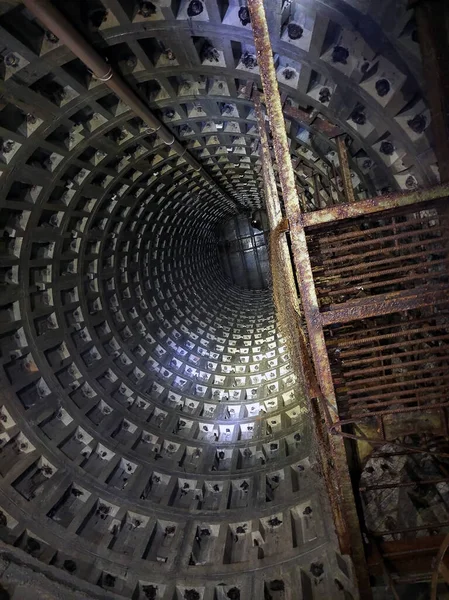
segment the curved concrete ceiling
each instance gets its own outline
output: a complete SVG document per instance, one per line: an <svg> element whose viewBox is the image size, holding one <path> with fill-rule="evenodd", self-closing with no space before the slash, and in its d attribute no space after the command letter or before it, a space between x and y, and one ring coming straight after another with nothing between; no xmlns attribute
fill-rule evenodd
<svg viewBox="0 0 449 600"><path fill-rule="evenodd" d="M2 365L0 481L3 541L20 548L50 568L53 577L92 597L223 600L227 598L299 598L350 598L354 591L347 560L339 555L321 484L310 465L315 463L310 420L302 391L291 370L285 344L276 329L270 292L239 289L224 273L218 256L217 227L242 212L246 216L264 207L257 126L251 97L260 84L251 27L244 2L233 0L91 0L54 3L140 94L221 188L205 180L166 145L19 3L0 3L1 66L0 155L1 192L1 361ZM412 13L401 0L297 0L267 3L270 30L294 168L309 210L315 209L315 185L324 205L335 202L341 185L332 168L338 161L334 136L346 133L356 198L436 182L438 177L429 134L430 113L422 97L420 57Z"/></svg>

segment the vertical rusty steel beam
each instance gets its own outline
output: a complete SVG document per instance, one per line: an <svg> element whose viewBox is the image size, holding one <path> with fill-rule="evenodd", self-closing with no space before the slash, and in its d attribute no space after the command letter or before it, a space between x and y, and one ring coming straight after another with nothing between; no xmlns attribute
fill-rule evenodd
<svg viewBox="0 0 449 600"><path fill-rule="evenodd" d="M262 169L267 210L271 232L283 227L283 215L278 193L275 175L272 163L267 133L265 126L265 116L261 104L259 92L255 90L253 96L254 105L257 118L260 138ZM298 341L304 358L298 366L303 383L310 397L317 396L318 388L315 379L311 374L312 370L307 352L306 338L299 322L300 312L294 273L291 261L289 248L284 233L280 233L279 246L282 263L282 269L286 284L286 288L277 292L282 294L286 292L286 301L291 303L294 313L293 318L298 318L298 328L289 331L296 331L300 338ZM275 283L275 275L273 259L277 249L270 247L273 284ZM274 295L276 310L279 310L276 299L276 293ZM274 243L275 238L271 237L270 245Z"/></svg>
<svg viewBox="0 0 449 600"><path fill-rule="evenodd" d="M269 121L273 137L274 150L279 173L286 215L290 224L291 240L303 307L307 323L314 362L324 396L336 418L337 416L336 399L321 321L318 299L316 293L304 229L298 221L300 210L295 178L291 160L280 96L276 76L263 4L262 0L249 0L248 5L251 15L254 36Z"/></svg>
<svg viewBox="0 0 449 600"><path fill-rule="evenodd" d="M344 190L345 198L346 202L351 203L355 202L355 196L351 178L351 174L349 165L348 156L345 140L343 136L339 136L337 139L337 149L342 179Z"/></svg>
<svg viewBox="0 0 449 600"><path fill-rule="evenodd" d="M281 235L280 244L283 272L286 282L286 287L279 290L278 294L287 294L286 302L291 301L293 308L293 314L289 313L289 317L296 320L297 328L291 323L289 327L288 335L293 336L290 357L300 376L309 399L322 397L307 350L307 341L299 321L300 310L291 258L286 238ZM341 548L349 550L348 535L343 513L336 495L335 485L331 482L335 476L328 464L329 458L332 454L332 450L328 433L325 422L320 414L319 408L316 402L311 401L311 415L317 437L320 441L318 446L323 473L331 499L331 506ZM261 145L261 157L268 214L272 231L283 226L283 218L269 146L265 125L265 117L261 105L259 93L255 91L254 98L255 110L258 122ZM275 285L275 266L271 260L273 283ZM277 311L276 291L274 292L275 302ZM271 248L271 252L275 254L275 249Z"/></svg>
<svg viewBox="0 0 449 600"><path fill-rule="evenodd" d="M434 570L432 574L431 587L431 600L437 600L438 596L438 584L441 574L448 585L449 583L449 573L447 568L444 562L444 558L447 551L449 547L449 534L448 534L441 545L434 563Z"/></svg>
<svg viewBox="0 0 449 600"><path fill-rule="evenodd" d="M258 125L260 141L262 170L265 190L267 211L271 230L274 230L279 224L282 219L282 211L277 189L274 171L271 161L268 138L265 127L265 120L258 91L254 89L253 98Z"/></svg>
<svg viewBox="0 0 449 600"><path fill-rule="evenodd" d="M318 210L319 209L324 208L324 203L322 200L321 195L319 190L320 184L320 178L318 174L314 174L313 176L314 182L314 196L315 204Z"/></svg>
<svg viewBox="0 0 449 600"><path fill-rule="evenodd" d="M338 419L335 395L320 314L306 238L304 229L298 220L299 204L278 86L277 82L263 0L248 0L255 43L269 121L272 135L287 218L291 220L290 235L301 300L306 319L316 372L323 391L324 399L333 410L333 419ZM351 554L354 563L361 600L371 600L372 596L359 522L349 474L346 454L342 439L334 438L332 442L332 456L328 456L328 461L333 459L336 468L334 474L338 481L327 482L339 491L339 500L343 508L346 523L335 522L342 551Z"/></svg>

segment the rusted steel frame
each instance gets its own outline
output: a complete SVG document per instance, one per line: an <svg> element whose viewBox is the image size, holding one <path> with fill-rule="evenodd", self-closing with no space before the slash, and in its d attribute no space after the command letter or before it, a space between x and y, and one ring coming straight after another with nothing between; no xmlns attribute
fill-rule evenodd
<svg viewBox="0 0 449 600"><path fill-rule="evenodd" d="M364 383L372 379L381 380L389 379L392 377L398 377L397 373L393 375L378 374L379 371L384 371L387 369L392 370L396 369L396 365L386 365L385 364L359 369L355 369L350 371L346 370L349 365L345 363L344 367L345 379L357 377L362 375L377 374L375 378L367 378L363 380ZM433 352L431 358L426 358L415 360L411 360L397 365L401 369L424 364L431 362L433 364L441 362L449 362L449 355L440 356ZM402 358L406 355L411 356L416 355L417 351L410 351L408 352L399 354L395 354L387 356L382 355L382 357L370 359L373 363L375 360L380 361L389 360L393 358ZM350 381L346 381L346 387L351 387L354 385L360 383L351 379ZM424 370L413 371L409 374L418 374ZM398 374L401 376L404 374Z"/></svg>
<svg viewBox="0 0 449 600"><path fill-rule="evenodd" d="M371 404L364 402L368 398L359 398L352 402L347 402L347 406L341 410L343 422L346 412L353 419L362 419L369 416L384 416L387 414L396 414L400 409L402 413L409 412L431 410L438 405L429 401L437 400L446 401L447 397L448 387L423 388L418 388L401 393L411 394L413 392L414 396L409 396L401 399L391 400L382 400L388 396L396 397L402 394L395 394L380 396L373 396L373 403ZM417 394L422 392L426 395L418 397ZM362 410L366 412L356 412ZM426 392L432 392L427 395ZM393 407L398 406L398 408Z"/></svg>
<svg viewBox="0 0 449 600"><path fill-rule="evenodd" d="M414 538L411 540L400 540L385 542L382 545L382 556L385 558L398 558L402 556L405 557L409 555L413 555L419 553L428 553L434 551L438 551L444 539L445 535L440 535L438 536L434 536Z"/></svg>
<svg viewBox="0 0 449 600"><path fill-rule="evenodd" d="M449 333L444 335L428 336L424 338L414 338L401 340L396 343L390 344L381 344L376 346L375 350L371 348L362 348L350 351L340 351L339 358L346 358L350 356L358 356L358 354L370 353L374 352L395 350L398 348L408 347L430 342L449 340ZM381 356L361 358L354 360L345 360L345 367L354 365L365 364L376 360L393 358L396 354L382 354ZM443 327L424 328L421 330L413 330L407 333L407 337L413 333L418 333L422 332L427 334L430 331L439 331ZM404 352L401 352L401 357L418 353L425 349L417 349ZM380 338L394 340L400 337L406 337L406 335L401 336L396 334L388 337L384 336L377 336ZM372 343L369 338L364 338L361 342ZM374 341L380 342L382 340L378 339ZM428 352L432 350L428 349L424 350ZM338 344L340 349L343 345ZM436 346L435 350L441 349Z"/></svg>
<svg viewBox="0 0 449 600"><path fill-rule="evenodd" d="M320 179L319 174L315 173L313 176L314 184L314 198L315 204L318 209L322 209L322 202L320 193L319 189L320 183Z"/></svg>
<svg viewBox="0 0 449 600"><path fill-rule="evenodd" d="M326 120L318 117L316 109L308 112L286 104L283 95L283 109L286 115L290 116L291 118L307 125L313 124L314 129L324 133L331 138L341 134L342 133L342 129Z"/></svg>
<svg viewBox="0 0 449 600"><path fill-rule="evenodd" d="M420 241L427 242L437 242L441 243L442 239L436 235L429 237L429 234L440 233L444 235L445 231L444 227L432 227L432 229L407 229L398 233L373 237L369 237L360 241L360 231L358 232L359 236L359 241L354 240L358 238L352 238L347 241L336 238L334 246L328 242L325 244L320 244L319 253L325 257L327 261L331 261L334 257L327 258L328 253L331 255L337 252L341 253L356 249L371 248L376 245L384 244L386 242L395 242L403 239L407 239L420 236L421 239L415 240L414 244L418 246ZM400 244L393 248L388 247L385 249L390 250L398 251L409 246ZM365 234L370 235L376 233L374 230L365 230ZM404 213L404 216L408 216L411 213ZM389 231L386 227L383 231ZM353 256L357 256L358 253Z"/></svg>
<svg viewBox="0 0 449 600"><path fill-rule="evenodd" d="M388 566L380 549L376 539L371 537L370 542L374 549L377 555L380 560L382 572L386 585L390 590L395 600L400 600L400 596L398 594Z"/></svg>
<svg viewBox="0 0 449 600"><path fill-rule="evenodd" d="M420 406L394 409L381 411L371 412L355 413L349 418L341 419L333 423L330 428L330 431L335 434L341 434L337 429L346 425L361 423L363 420L373 416L383 416L387 415L429 411L441 408L449 408L449 404L446 400L446 402L431 404L424 404ZM345 437L349 437L349 439L361 439L357 437L351 437L353 434L345 434Z"/></svg>
<svg viewBox="0 0 449 600"><path fill-rule="evenodd" d="M442 252L443 248L440 240L433 238L428 238L421 240L402 244L397 248L381 247L373 248L373 243L365 245L367 249L361 248L362 252L355 252L348 253L338 256L321 257L321 262L314 267L318 270L326 270L332 273L340 268L352 268L354 265L345 265L339 268L338 264L348 262L352 260L358 263L361 259L365 260L370 257L377 257L386 256L392 261L404 261L413 255L405 252L407 250L412 250L417 247L432 246L426 249L428 255L430 250L434 249L435 252ZM366 268L371 265L375 265L376 261L366 262L362 265ZM395 237L385 240L386 242L393 241ZM340 250L347 252L347 248ZM425 251L420 253L423 257Z"/></svg>
<svg viewBox="0 0 449 600"><path fill-rule="evenodd" d="M417 214L409 210L404 210L402 214L409 216L406 221L400 222L396 222L393 227L392 223L381 226L377 226L365 231L367 234L381 233L385 231L389 231L393 229L400 230L404 228L409 228L410 236L421 231L424 233L429 233L429 230L424 229L421 227L418 229L411 229L411 227L425 225L430 221L435 219L435 217L429 217L419 218L415 216ZM317 241L323 246L322 251L326 251L326 246L323 244L331 244L335 242L339 244L343 241L347 240L349 241L355 239L360 242L360 230L351 230L340 233L335 232L330 235L321 235L317 236ZM439 231L440 233L443 229L440 225L432 227L431 231L434 232ZM393 239L397 237L401 233L395 233ZM379 238L384 240L384 237Z"/></svg>
<svg viewBox="0 0 449 600"><path fill-rule="evenodd" d="M360 487L359 486L359 491L363 493L374 490L381 490L397 488L413 487L415 485L434 485L439 483L443 483L449 481L448 477L444 478L437 478L425 480L417 480L406 482L391 482L387 484L378 484Z"/></svg>
<svg viewBox="0 0 449 600"><path fill-rule="evenodd" d="M350 291L358 291L359 287L349 287L334 289L324 287L330 279L335 280L335 284L339 284L355 282L366 279L368 277L376 278L397 273L408 272L415 270L420 270L424 267L428 267L424 273L419 273L382 281L367 282L363 285L363 289L368 289L388 285L395 283L402 283L406 281L418 279L424 277L431 279L442 277L447 277L447 271L434 271L430 269L437 265L444 265L449 264L449 257L442 259L425 262L423 261L400 265L390 269L389 268L371 271L368 269L363 273L354 274L354 277L338 275L327 276L320 276L322 282L320 289L327 289L326 295L337 295L346 294ZM420 255L423 258L425 254Z"/></svg>
<svg viewBox="0 0 449 600"><path fill-rule="evenodd" d="M371 397L371 392L382 390L391 390L397 387L401 388L422 383L436 382L449 380L449 376L443 376L439 373L447 371L446 365L430 370L436 376L427 378L417 378L416 376L429 373L429 369L425 368L393 374L398 381L385 383L379 383L379 385L369 386L371 382L378 382L390 379L391 375L380 376L372 378L364 378L363 380L349 381L344 386L347 394L350 396L360 393L365 394L369 392ZM389 368L393 371L397 368L406 368L407 364L402 365L393 365ZM436 359L432 358L428 362L436 363ZM356 400L349 400L349 402L356 402ZM362 387L354 387L359 385L362 384ZM351 373L346 376L352 377ZM400 380L401 376L405 380ZM446 356L443 360L447 360Z"/></svg>
<svg viewBox="0 0 449 600"><path fill-rule="evenodd" d="M449 360L449 354L441 354L444 348L435 348L428 352L429 357L423 357L425 349L412 350L402 353L396 353L389 355L380 355L377 360L379 364L358 369L358 368L350 370L348 369L357 365L353 361L351 365L343 364L345 377L348 380L345 385L350 387L359 383L356 379L358 377L377 373L381 371L389 370L393 371L398 368L403 369L424 365L430 361L434 364ZM391 374L380 374L373 378L369 377L364 377L363 382L369 382L370 380L389 379ZM401 376L406 376L408 373L412 375L420 374L424 369L413 369L413 371L405 371L396 374L396 377ZM385 363L395 358L400 358L402 363L394 364ZM367 362L377 362L374 357ZM406 361L402 360L405 357L411 357Z"/></svg>
<svg viewBox="0 0 449 600"><path fill-rule="evenodd" d="M367 398L359 399L346 407L346 411L349 411L354 419L358 413L352 412L358 410L364 410L369 412L360 413L360 415L371 416L384 416L388 411L396 413L395 405L400 405L404 412L413 412L418 409L423 411L428 410L432 410L435 404L428 404L432 400L439 400L446 399L449 388L447 386L443 388L432 388L433 391L441 389L441 393L436 393L426 394L424 398L417 398L415 393L427 390L430 388L420 388L413 391L415 397L405 398L399 400L379 401L371 404L361 401ZM411 407L406 405L419 403L418 407ZM376 409L386 407L385 411L376 411ZM375 399L383 398L378 396Z"/></svg>
<svg viewBox="0 0 449 600"><path fill-rule="evenodd" d="M337 204L344 204L346 199L342 192L340 190L338 186L338 174L337 169L334 163L331 164L332 177L330 178L330 182L331 190L334 189L337 197ZM331 192L330 198L333 204L336 204L333 198Z"/></svg>
<svg viewBox="0 0 449 600"><path fill-rule="evenodd" d="M340 269L344 269L347 272L351 273L355 267L364 268L365 272L358 273L354 276L361 277L371 275L372 271L368 268L372 265L374 270L377 263L390 264L397 262L400 264L395 266L396 271L403 269L407 266L411 269L415 268L417 269L427 265L430 267L436 264L443 264L447 262L447 257L427 262L422 260L425 256L429 257L432 252L437 253L443 253L442 247L435 248L433 244L426 251L419 253L415 262L403 265L412 255L403 254L399 256L388 256L390 252L386 249L378 249L356 255L348 255L327 261L321 265L314 267L314 272L321 285L334 281L337 283L345 280L346 272L340 273ZM375 257L383 255L387 257L385 259L369 262L367 259L373 256ZM332 267L336 262L341 263L347 263L342 267ZM383 274L387 270L382 268L373 272ZM425 244L410 244L406 247L425 246ZM357 260L356 264L349 262ZM360 261L364 262L360 267Z"/></svg>
<svg viewBox="0 0 449 600"><path fill-rule="evenodd" d="M378 446L383 446L387 444L396 448L406 450L410 450L410 452L405 452L405 454L429 454L429 450L415 447L409 448L397 443L393 440L387 440L383 438L368 438L364 436L360 436L339 431L332 433L337 437L339 437L352 440L358 442L362 442L367 443L373 447ZM438 456L446 458L449 458L449 454L445 453L432 452L433 456ZM390 456L390 454L385 454L384 456Z"/></svg>
<svg viewBox="0 0 449 600"><path fill-rule="evenodd" d="M436 352L427 358L420 358L413 360L404 361L399 364L385 364L385 362L395 358L402 359L402 355L396 354L389 357L386 356L378 359L379 364L361 369L348 370L345 363L343 373L345 380L344 387L349 391L362 383L365 387L371 382L388 381L395 378L408 378L403 382L411 381L411 376L415 377L423 373L429 373L429 367L424 366L431 362L433 366L443 363L437 370L432 367L432 372L437 372L440 370L448 369L449 359L449 354L439 356ZM415 354L413 351L406 353L410 356ZM392 373L386 374L386 370L392 371ZM402 372L397 372L398 367ZM358 378L363 377L363 382ZM421 368L415 370L416 366Z"/></svg>
<svg viewBox="0 0 449 600"><path fill-rule="evenodd" d="M339 159L340 169L344 190L345 198L346 201L351 203L355 202L355 198L354 189L352 184L351 173L349 165L347 150L344 136L339 136L336 141L337 143L337 150Z"/></svg>
<svg viewBox="0 0 449 600"><path fill-rule="evenodd" d="M319 389L308 354L305 336L299 323L300 315L300 308L298 300L294 274L287 242L285 234L280 236L272 235L270 241L270 252L273 257L279 249L282 259L282 271L281 276L285 279L287 294L285 301L289 302L295 314L294 316L297 320L297 328L291 328L299 338L292 343L297 343L299 357L294 363L300 371L300 375L310 397L314 397L319 393ZM272 163L265 123L265 118L258 91L253 89L253 98L258 124L260 139L262 169L267 210L270 226L272 232L285 227L285 233L288 229L288 222L283 216L277 188L276 180ZM279 309L276 293L274 289L274 297L277 311ZM284 293L284 290L277 290L277 294ZM273 248L271 244L277 244L278 248ZM269 264L274 268L272 259ZM273 271L273 282L276 276Z"/></svg>
<svg viewBox="0 0 449 600"><path fill-rule="evenodd" d="M358 201L351 204L343 204L312 212L298 215L297 218L305 228L330 223L335 221L364 216L391 209L407 206L415 205L433 200L442 199L449 196L449 183L444 183L429 188L416 190L412 192L407 192L380 196L369 199Z"/></svg>
<svg viewBox="0 0 449 600"><path fill-rule="evenodd" d="M446 582L449 583L448 570L443 561L447 551L449 547L449 534L447 534L439 549L435 562L434 570L432 574L431 587L431 600L437 600L438 582L441 573Z"/></svg>
<svg viewBox="0 0 449 600"><path fill-rule="evenodd" d="M421 253L416 253L391 257L385 259L359 264L355 264L338 268L326 267L325 264L318 269L316 267L316 272L320 273L319 277L326 277L324 278L336 277L347 272L352 273L350 272L366 270L366 274L370 274L369 267L378 267L378 266L401 262L412 259L428 256L429 252L419 252ZM409 267L419 266L419 262L414 265L407 265ZM324 275L321 275L320 271L324 271ZM365 255L361 255L362 259ZM435 264L434 262L429 264Z"/></svg>
<svg viewBox="0 0 449 600"><path fill-rule="evenodd" d="M365 283L361 286L344 287L336 289L330 289L323 286L319 286L320 295L333 296L349 295L359 292L361 287L364 290L372 290L394 284L402 284L409 281L415 281L425 279L426 281L444 278L448 278L448 273L445 271L438 272L429 270L423 273L414 273L410 275L387 280ZM402 269L386 269L383 271L374 271L369 275L372 277L381 277L385 275L391 275L395 273L410 272L410 270L417 269L423 266L431 266L449 264L449 258L427 263L418 263L406 266ZM351 278L340 278L337 283L347 283L361 281L365 280L368 274L362 274Z"/></svg>
<svg viewBox="0 0 449 600"><path fill-rule="evenodd" d="M332 409L336 413L336 405L331 373L326 350L324 336L319 323L319 307L314 285L312 270L304 231L298 222L299 203L294 172L292 166L281 101L277 81L265 13L262 0L250 0L247 5L250 11L254 37L269 122L273 138L273 143L286 214L289 221L293 254L304 313L309 331L309 335L315 367L323 394ZM292 222L296 223L292 229ZM313 323L319 325L314 328Z"/></svg>
<svg viewBox="0 0 449 600"><path fill-rule="evenodd" d="M351 434L344 432L336 432L336 435L342 437L356 441L360 441L368 443L373 446L384 446L387 444L396 448L406 451L406 453L415 454L429 454L429 450L426 448L422 448L413 446L409 446L398 443L393 440L388 440L380 438L369 438L364 435L359 435ZM446 458L449 458L449 454L440 452L432 452L433 456L438 456Z"/></svg>
<svg viewBox="0 0 449 600"><path fill-rule="evenodd" d="M445 326L439 325L426 326L428 327L409 329L400 329L395 332L360 338L350 339L333 339L334 343L330 343L331 346L338 346L341 351L340 357L357 356L361 353L372 352L373 348L358 348L354 350L345 350L342 348L348 348L362 344L371 344L377 341L394 339L411 335L417 333L436 331L440 330ZM391 329L395 327L404 327L404 323L397 323L362 330L362 333L374 331L381 331L387 329ZM422 323L427 323L434 319L427 317L416 319L407 322L407 325L416 325ZM418 338L408 340L403 340L405 344L422 341ZM440 338L438 336L423 339L429 341ZM395 347L394 344L388 347Z"/></svg>
<svg viewBox="0 0 449 600"><path fill-rule="evenodd" d="M367 386L360 389L350 390L346 388L346 394L349 396L353 396L357 394L369 394L369 399L376 398L373 394L374 391L386 390L390 390L395 387L404 388L408 386L415 386L421 383L426 384L432 382L442 382L449 381L449 376L444 376L438 375L434 377L415 379L409 379L405 381L401 381L369 387ZM416 393L417 389L422 390L436 391L432 388L420 388L416 387L413 389L401 389L392 391L384 394L380 394L381 398L393 397L397 394ZM366 399L365 396L355 398L347 400L347 404L355 404Z"/></svg>
<svg viewBox="0 0 449 600"><path fill-rule="evenodd" d="M448 303L449 301L447 285L434 291L427 288L415 288L391 294L382 294L369 298L364 298L365 303L360 303L352 301L347 302L341 305L332 305L332 309L322 313L318 316L323 326L341 323L347 323L356 320L364 319L423 307L441 303Z"/></svg>
<svg viewBox="0 0 449 600"><path fill-rule="evenodd" d="M319 317L319 307L314 284L311 264L304 230L296 218L300 209L280 98L265 12L262 0L248 0L247 4L249 9L269 122L273 138L274 149L279 175L286 214L290 225L290 235L302 306L306 320L317 379L321 386L325 403L333 412L333 419L338 418L335 395L323 331ZM330 440L335 467L335 476L333 481L326 477L326 482L331 490L337 491L341 507L336 506L331 500L341 551L345 553L351 553L355 568L362 600L371 600L372 596L358 517L348 470L345 448L341 440ZM342 506L345 520L338 519L338 511Z"/></svg>
<svg viewBox="0 0 449 600"><path fill-rule="evenodd" d="M262 170L265 192L267 211L271 231L279 226L283 218L280 200L279 199L276 180L271 158L268 138L265 126L265 120L258 90L253 90L253 98L258 124L260 140ZM285 236L280 239L280 247L284 262L284 270L290 295L290 300L299 314L299 309L296 288L289 250Z"/></svg>
<svg viewBox="0 0 449 600"><path fill-rule="evenodd" d="M416 229L406 229L386 235L383 232L391 232L392 228L384 227L381 235L360 240L360 230L357 238L341 239L337 236L333 239L325 243L320 243L319 251L321 255L325 256L334 254L336 252L347 252L347 250L368 248L387 242L419 237L423 239L415 240L416 245L419 241L442 242L442 238L434 234L444 234L447 230L441 226L435 226L431 228L426 228L428 224L424 223L422 228ZM367 235L373 236L379 232L373 229L363 231ZM387 247L392 250L400 250L405 246L397 245L393 248ZM407 211L402 215L408 217L411 213ZM433 237L428 236L433 233Z"/></svg>
<svg viewBox="0 0 449 600"><path fill-rule="evenodd" d="M422 531L429 530L433 530L443 528L449 526L449 521L444 521L446 522L435 523L409 528L395 529L384 531L376 532L378 531L370 531L370 535L376 537L391 536L389 535L396 534L409 533Z"/></svg>
<svg viewBox="0 0 449 600"><path fill-rule="evenodd" d="M98 53L83 37L50 0L23 0L24 4L30 11L46 28L57 36L88 68L98 80L104 83L137 115L157 134L160 139L182 158L210 184L217 188L220 194L235 206L235 202L229 197L203 168L190 152L177 140L171 132L152 112L149 108L117 72Z"/></svg>
<svg viewBox="0 0 449 600"><path fill-rule="evenodd" d="M338 349L339 359L344 359L344 365L350 367L355 365L366 364L380 360L384 360L392 358L396 354L378 354L371 356L373 352L385 352L402 348L411 347L416 349L401 353L401 356L407 356L413 354L420 353L423 349L419 347L420 343L449 340L449 334L438 336L439 335L431 336L431 335L421 339L414 337L410 339L406 339L406 335L393 334L390 336L375 336L379 339L373 339L369 337L363 338L352 344L334 344L330 346L334 351ZM443 326L427 329L423 328L423 333L441 330ZM387 344L381 340L398 340L397 343ZM370 343L374 343L378 344L375 349L365 346ZM411 331L410 335L420 332L415 329ZM345 350L345 348L352 348L357 347L353 350ZM360 359L354 358L360 355ZM362 358L363 354L368 356Z"/></svg>
<svg viewBox="0 0 449 600"><path fill-rule="evenodd" d="M441 240L437 238L429 238L403 244L396 248L383 247L371 249L375 242L371 240L359 244L355 244L352 246L362 248L367 246L370 249L358 253L350 254L345 254L342 256L330 257L323 260L323 265L339 263L353 259L358 261L362 258L364 259L368 257L389 254L393 254L395 257L399 251L403 251L418 246L422 246L436 244L441 245ZM398 238L392 235L389 239L385 239L385 241L392 241ZM409 238L414 234L408 234L401 237ZM402 259L407 259L407 254L401 255ZM341 251L346 251L346 248L342 248Z"/></svg>
<svg viewBox="0 0 449 600"><path fill-rule="evenodd" d="M266 131L265 124L265 120L262 108L259 94L257 90L253 90L253 99L258 125L260 141L260 153L262 168L263 178L265 189L267 212L271 230L275 229L279 224L283 217L277 187L273 166L271 160L268 137Z"/></svg>

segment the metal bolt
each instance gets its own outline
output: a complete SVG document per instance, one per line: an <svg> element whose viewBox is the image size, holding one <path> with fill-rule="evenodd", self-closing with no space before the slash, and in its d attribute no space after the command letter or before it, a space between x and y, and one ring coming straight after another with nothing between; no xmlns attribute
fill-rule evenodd
<svg viewBox="0 0 449 600"><path fill-rule="evenodd" d="M238 12L238 16L243 26L245 26L250 23L250 15L249 11L247 7L241 7Z"/></svg>
<svg viewBox="0 0 449 600"><path fill-rule="evenodd" d="M328 87L324 87L320 89L319 94L319 101L323 103L328 103L330 100L331 96L331 92L329 88Z"/></svg>
<svg viewBox="0 0 449 600"><path fill-rule="evenodd" d="M48 30L46 30L45 35L46 38L49 42L53 44L57 44L59 41L59 37L58 37L52 32Z"/></svg>
<svg viewBox="0 0 449 600"><path fill-rule="evenodd" d="M289 38L293 40L297 40L300 39L303 35L304 30L303 29L299 24L293 22L288 24L287 29L287 33Z"/></svg>
<svg viewBox="0 0 449 600"><path fill-rule="evenodd" d="M364 113L362 108L358 107L353 112L350 117L351 120L355 123L359 125L363 125L365 124L367 119L365 114Z"/></svg>
<svg viewBox="0 0 449 600"><path fill-rule="evenodd" d="M347 64L347 60L349 56L349 51L345 48L341 46L338 45L334 47L332 54L332 61L335 63Z"/></svg>
<svg viewBox="0 0 449 600"><path fill-rule="evenodd" d="M427 120L425 116L420 114L421 115L417 115L407 122L407 124L413 132L419 134L423 133L426 128L427 124Z"/></svg>
<svg viewBox="0 0 449 600"><path fill-rule="evenodd" d="M383 97L387 95L390 91L391 87L389 81L385 79L381 79L376 82L375 87L377 92L380 97Z"/></svg>
<svg viewBox="0 0 449 600"><path fill-rule="evenodd" d="M5 64L10 67L15 68L19 67L19 60L15 54L11 53L7 55L6 55L4 59Z"/></svg>
<svg viewBox="0 0 449 600"><path fill-rule="evenodd" d="M389 141L383 141L380 146L380 152L383 154L390 156L394 153L395 149L393 144Z"/></svg>
<svg viewBox="0 0 449 600"><path fill-rule="evenodd" d="M191 0L191 1L187 9L187 14L189 17L193 17L198 16L203 12L204 8L203 3L199 0Z"/></svg>
<svg viewBox="0 0 449 600"><path fill-rule="evenodd" d="M148 18L155 14L157 10L155 5L151 2L145 0L140 2L139 7L138 13L145 18Z"/></svg>
<svg viewBox="0 0 449 600"><path fill-rule="evenodd" d="M10 140L7 141L2 144L2 151L4 154L8 154L9 153L13 150L14 146L14 142Z"/></svg>

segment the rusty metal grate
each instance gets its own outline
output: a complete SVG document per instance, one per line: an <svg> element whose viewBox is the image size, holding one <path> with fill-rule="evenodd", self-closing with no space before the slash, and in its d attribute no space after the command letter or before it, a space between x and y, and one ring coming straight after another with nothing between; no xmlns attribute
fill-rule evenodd
<svg viewBox="0 0 449 600"><path fill-rule="evenodd" d="M362 217L353 222L341 222L326 230L307 236L318 299L322 310L326 310L334 305L398 291L415 289L425 285L432 286L439 285L447 280L449 259L445 247L444 230L436 208L415 213L410 210L391 214L381 214L371 218Z"/></svg>
<svg viewBox="0 0 449 600"><path fill-rule="evenodd" d="M426 409L438 410L449 406L449 306L442 306L372 318L326 329L325 334L338 403L340 418L344 420L366 419L370 414L379 417L396 413L414 412ZM381 431L385 433L386 422L381 421ZM391 439L387 427L386 437ZM441 427L446 423L442 418Z"/></svg>
<svg viewBox="0 0 449 600"><path fill-rule="evenodd" d="M375 418L375 429L383 439L391 439L399 433L391 425L392 415L410 413L410 432L417 426L411 415L417 411L430 410L435 413L431 429L447 434L447 417L443 411L449 406L449 258L447 250L447 223L439 201L432 204L413 205L361 215L354 219L339 219L305 229L325 342L337 404L340 425ZM405 428L407 419L402 417L401 422Z"/></svg>

